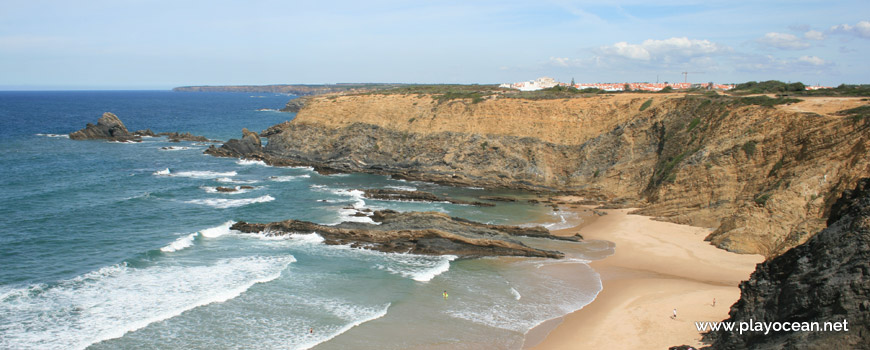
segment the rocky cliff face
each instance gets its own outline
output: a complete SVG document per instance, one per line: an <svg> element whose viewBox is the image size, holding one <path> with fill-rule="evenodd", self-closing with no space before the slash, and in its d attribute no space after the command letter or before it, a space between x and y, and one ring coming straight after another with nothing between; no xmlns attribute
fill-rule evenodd
<svg viewBox="0 0 870 350"><path fill-rule="evenodd" d="M431 95L403 95L373 94L309 97L294 121L276 125L260 134L269 140L262 153L271 158L347 171L380 173L453 184L576 192L597 200L634 203L642 207L640 213L671 221L716 229L708 238L717 246L733 251L773 256L803 242L821 228L837 195L870 173L868 121L801 109L802 103L777 107L753 105L730 97L634 94L551 100L531 100L495 97L476 103L470 99L447 100ZM843 109L867 103L858 99L842 99Z"/></svg>
<svg viewBox="0 0 870 350"><path fill-rule="evenodd" d="M125 126L116 115L110 112L106 112L99 119L96 125L88 123L85 128L69 134L70 139L77 140L86 140L99 139L122 142L131 141L141 141L140 137L129 132Z"/></svg>
<svg viewBox="0 0 870 350"><path fill-rule="evenodd" d="M773 332L766 335L761 332L720 332L708 334L705 340L712 341L711 349L870 349L870 179L863 179L853 191L846 191L833 207L828 228L817 234L805 243L777 257L759 265L749 280L741 284L741 299L731 307L729 322L838 322L847 321L848 331L816 332Z"/></svg>

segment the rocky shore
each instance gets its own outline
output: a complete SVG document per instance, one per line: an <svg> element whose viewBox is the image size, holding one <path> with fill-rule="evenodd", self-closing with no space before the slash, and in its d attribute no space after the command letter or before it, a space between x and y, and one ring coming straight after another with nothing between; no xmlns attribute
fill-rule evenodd
<svg viewBox="0 0 870 350"><path fill-rule="evenodd" d="M759 265L748 281L741 283L741 299L731 307L730 316L725 322L819 322L820 324L846 321L848 330L832 331L764 332L715 332L705 335L705 341L712 342L710 349L781 349L785 348L806 349L848 349L867 348L870 343L870 179L862 179L855 189L846 191L833 205L826 229L818 233L805 243Z"/></svg>
<svg viewBox="0 0 870 350"><path fill-rule="evenodd" d="M492 207L496 205L477 201L468 201L458 200L440 196L427 192L414 190L413 191L388 189L362 189L365 198L385 200L402 201L438 202L446 202L454 204Z"/></svg>
<svg viewBox="0 0 870 350"><path fill-rule="evenodd" d="M551 235L547 229L542 227L524 227L482 224L433 212L417 212L401 213L389 210L371 212L371 219L378 224L353 222L346 222L333 226L326 226L304 221L295 220L267 223L256 223L238 222L230 228L245 233L264 233L271 236L315 232L324 238L327 245L343 245L386 252L407 253L431 255L454 255L466 258L488 256L516 256L554 258L563 258L563 254L559 252L532 248L512 238L514 236L523 236L578 241L580 237L559 237Z"/></svg>
<svg viewBox="0 0 870 350"><path fill-rule="evenodd" d="M870 160L865 155L870 146L870 122L844 117L830 111L866 105L866 100L844 98L825 103L825 109L815 109L816 104L800 102L791 106L757 105L735 97L670 94L655 95L629 94L553 100L528 100L498 97L479 102L468 99L445 99L435 94L377 94L307 97L294 120L270 127L258 135L269 139L264 147L255 133L247 130L243 138L205 151L211 155L255 159L274 165L311 166L322 172L360 172L389 175L401 179L430 181L449 185L517 189L574 194L610 208L627 207L640 208L638 213L666 221L714 229L707 239L720 248L739 253L759 253L772 258L801 243L820 230L836 197L862 177L870 176Z"/></svg>

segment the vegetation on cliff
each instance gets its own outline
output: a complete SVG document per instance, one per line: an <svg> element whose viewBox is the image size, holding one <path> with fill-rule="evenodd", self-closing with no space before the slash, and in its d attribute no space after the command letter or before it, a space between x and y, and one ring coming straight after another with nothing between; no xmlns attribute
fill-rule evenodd
<svg viewBox="0 0 870 350"><path fill-rule="evenodd" d="M824 219L837 195L861 177L870 176L870 162L865 155L870 146L867 118L856 121L867 102L856 98L836 100L806 98L799 100L728 96L712 93L683 95L671 94L611 94L569 99L509 99L497 93L474 104L473 97L446 99L451 90L442 85L439 90L406 90L402 95L387 91L361 95L311 97L293 121L277 125L260 134L269 140L255 157L291 164L304 164L332 170L386 174L417 180L437 181L451 184L574 192L590 199L614 203L632 203L643 214L670 221L715 229L708 238L717 246L733 251L775 256L800 243L824 226Z"/></svg>

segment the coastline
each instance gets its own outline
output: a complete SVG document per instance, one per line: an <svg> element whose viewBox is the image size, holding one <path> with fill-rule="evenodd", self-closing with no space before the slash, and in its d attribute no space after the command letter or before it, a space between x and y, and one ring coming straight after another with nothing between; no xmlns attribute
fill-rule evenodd
<svg viewBox="0 0 870 350"><path fill-rule="evenodd" d="M731 253L713 246L704 240L707 229L656 221L646 216L628 215L629 209L605 210L608 215L594 217L580 226L554 231L555 235L573 235L579 232L587 241L596 240L608 241L615 244L615 253L603 259L592 261L589 265L601 276L602 289L593 301L581 309L559 318L545 322L527 333L524 349L548 350L590 348L639 348L662 349L681 344L700 346L701 335L695 328L694 321L720 321L726 318L731 305L739 299L740 293L738 286L741 281L748 279L756 264L764 261L762 256ZM561 205L559 210L574 211L580 214L591 207ZM673 308L677 308L677 319L671 319ZM714 297L717 305L712 306Z"/></svg>

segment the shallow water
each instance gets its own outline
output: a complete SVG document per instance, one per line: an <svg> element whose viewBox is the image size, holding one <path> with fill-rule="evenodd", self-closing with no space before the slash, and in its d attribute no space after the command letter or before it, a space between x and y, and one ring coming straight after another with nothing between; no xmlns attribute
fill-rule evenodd
<svg viewBox="0 0 870 350"><path fill-rule="evenodd" d="M384 253L325 245L314 232L279 238L230 232L229 227L234 221L265 222L292 218L330 224L353 219L347 205L406 211L438 211L478 221L502 224L521 224L544 219L553 224L565 224L546 207L516 202L485 208L439 203L390 202L362 199L359 188L418 189L465 199L491 193L481 189L448 187L363 174L323 176L308 168L277 168L257 163L202 155L205 144L150 138L134 144L70 140L62 136L95 121L105 110L115 112L131 130L185 131L215 139L239 137L242 126L256 131L291 118L293 114L256 111L262 108L280 108L290 97L282 95L154 92L0 92L0 185L5 190L0 203L0 323L0 348L31 349L225 348L300 349L481 348L520 348L525 331L538 323L582 307L601 289L597 274L582 263L597 254L590 244L528 240L529 244L566 250L571 258L564 262L514 258L460 259ZM254 186L236 193L217 193L216 186ZM446 301L440 294L446 289L451 295Z"/></svg>

